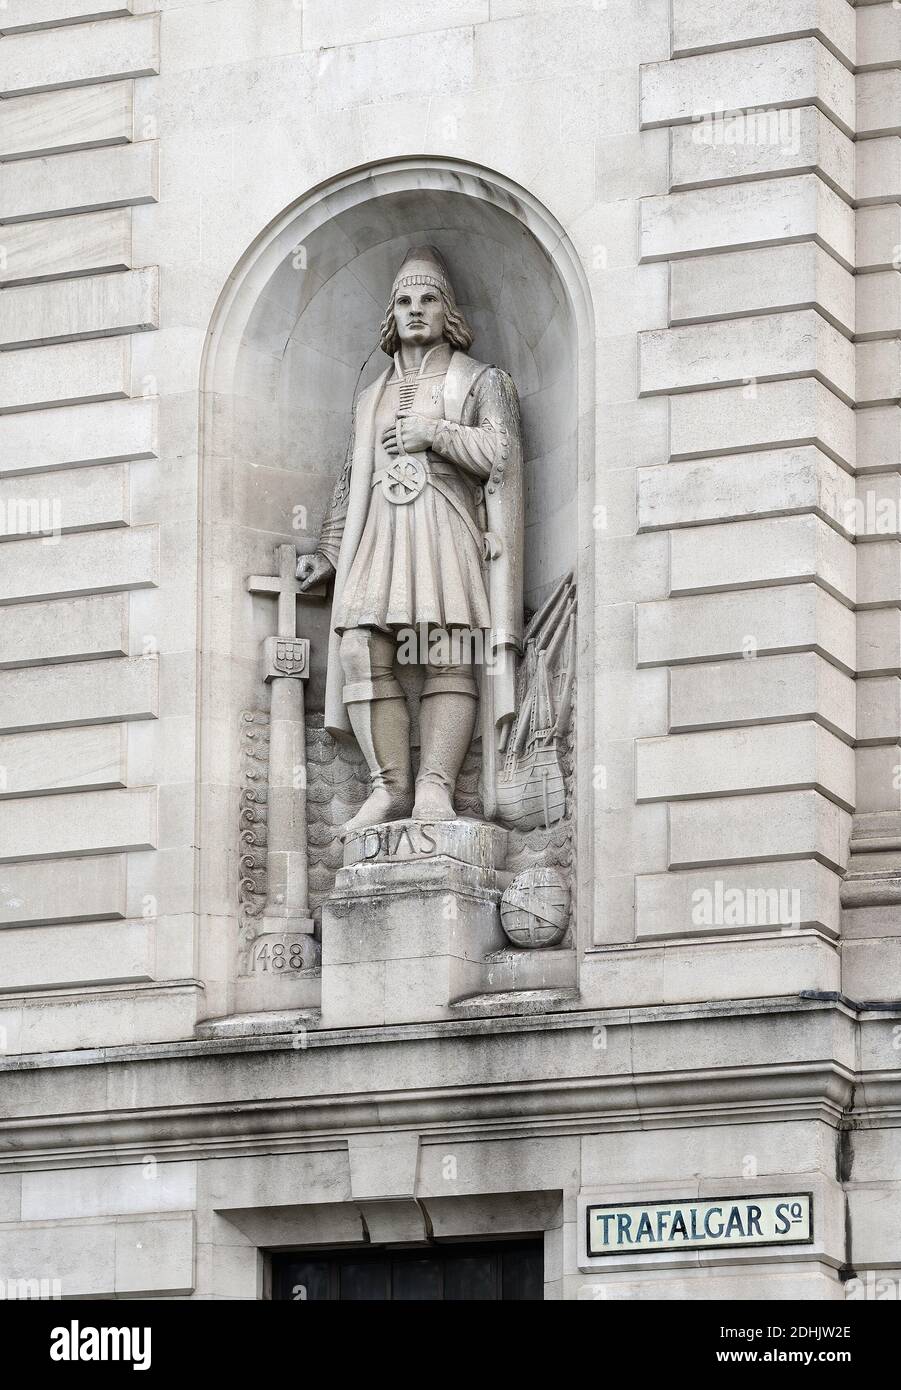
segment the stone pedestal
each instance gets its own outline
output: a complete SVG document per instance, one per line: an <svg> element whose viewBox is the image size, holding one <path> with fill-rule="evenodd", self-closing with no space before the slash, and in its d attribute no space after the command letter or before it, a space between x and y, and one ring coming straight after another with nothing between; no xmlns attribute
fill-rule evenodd
<svg viewBox="0 0 901 1390"><path fill-rule="evenodd" d="M507 835L501 828L470 820L435 822L405 820L371 827L348 837L334 891L322 910L322 1023L326 1028L446 1019L453 1016L452 1002L480 988L485 954L503 947L499 913Z"/></svg>

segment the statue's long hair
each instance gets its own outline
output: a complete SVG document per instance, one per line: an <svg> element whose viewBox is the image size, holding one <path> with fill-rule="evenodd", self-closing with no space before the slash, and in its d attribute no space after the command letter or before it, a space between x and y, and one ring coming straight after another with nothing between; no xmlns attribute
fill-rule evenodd
<svg viewBox="0 0 901 1390"><path fill-rule="evenodd" d="M472 345L474 334L457 306L453 297L443 287L437 287L441 296L445 316L444 337L453 348L466 353ZM399 340L394 314L395 297L393 294L379 331L379 345L388 356L393 357L399 346Z"/></svg>

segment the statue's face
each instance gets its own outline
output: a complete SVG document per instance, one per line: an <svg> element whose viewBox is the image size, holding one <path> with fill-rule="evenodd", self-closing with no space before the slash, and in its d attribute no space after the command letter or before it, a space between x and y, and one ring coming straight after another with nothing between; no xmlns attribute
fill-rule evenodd
<svg viewBox="0 0 901 1390"><path fill-rule="evenodd" d="M403 288L396 296L394 303L394 316L400 341L423 347L428 347L441 341L444 335L445 317L441 293L434 287L427 284Z"/></svg>

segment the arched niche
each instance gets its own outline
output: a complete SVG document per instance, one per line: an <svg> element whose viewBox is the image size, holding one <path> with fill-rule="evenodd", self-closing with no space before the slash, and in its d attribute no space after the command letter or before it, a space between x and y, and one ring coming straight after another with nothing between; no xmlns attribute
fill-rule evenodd
<svg viewBox="0 0 901 1390"><path fill-rule="evenodd" d="M261 641L275 630L273 601L247 594L246 576L272 572L275 547L286 540L311 551L346 448L353 399L388 363L376 340L394 276L407 248L424 243L436 244L447 262L458 300L476 335L471 354L511 372L521 400L526 470L525 588L527 608L536 608L561 576L576 571L584 630L590 596L591 500L583 494L592 477L592 322L582 269L561 227L531 196L499 175L447 160L407 160L350 173L302 198L264 231L233 272L214 315L202 369L201 468L201 548L202 660L200 722L201 912L213 934L202 952L211 1013L228 1012L229 936L237 914L237 808L240 789L240 727L243 713L267 705L257 660ZM299 632L311 639L311 677L307 687L307 710L322 709L329 606L301 604ZM588 644L582 635L579 683L584 692ZM590 861L590 839L579 847L580 880Z"/></svg>

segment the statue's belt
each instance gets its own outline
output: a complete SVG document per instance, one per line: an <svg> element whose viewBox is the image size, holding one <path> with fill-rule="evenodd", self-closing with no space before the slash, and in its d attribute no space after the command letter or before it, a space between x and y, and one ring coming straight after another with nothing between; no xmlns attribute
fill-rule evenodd
<svg viewBox="0 0 901 1390"><path fill-rule="evenodd" d="M485 534L480 531L461 500L446 483L429 468L421 455L403 454L392 460L391 464L375 470L371 480L371 486L380 485L385 498L394 505L405 505L416 499L428 483L451 505L466 525L476 544L480 554L488 558L488 548Z"/></svg>

